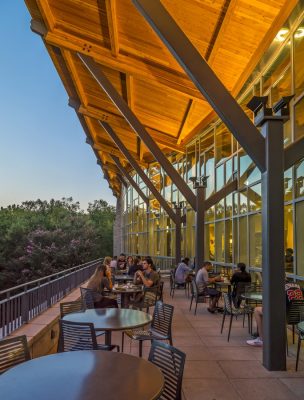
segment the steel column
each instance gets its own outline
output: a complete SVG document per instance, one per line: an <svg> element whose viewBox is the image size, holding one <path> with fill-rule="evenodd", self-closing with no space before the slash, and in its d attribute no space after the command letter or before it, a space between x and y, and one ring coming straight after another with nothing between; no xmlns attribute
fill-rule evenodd
<svg viewBox="0 0 304 400"><path fill-rule="evenodd" d="M175 238L175 255L176 267L181 261L181 239L182 241L181 232L181 207L177 206L175 209L176 216L175 227L176 225Z"/></svg>
<svg viewBox="0 0 304 400"><path fill-rule="evenodd" d="M205 241L204 236L205 238L204 232L205 226L205 209L204 205L205 197L205 187L199 186L196 190L196 203L195 226L195 267L196 271L201 267L204 261L204 249Z"/></svg>
<svg viewBox="0 0 304 400"><path fill-rule="evenodd" d="M148 208L149 204L149 200L146 195L145 195L137 184L127 171L123 166L117 156L111 155L111 156L117 167L120 171L126 178L146 204Z"/></svg>
<svg viewBox="0 0 304 400"><path fill-rule="evenodd" d="M195 196L187 184L172 165L135 115L124 100L104 74L101 68L91 57L78 53L78 56L96 81L102 88L129 124L131 127L145 144L156 160L162 167L191 206L195 210Z"/></svg>
<svg viewBox="0 0 304 400"><path fill-rule="evenodd" d="M175 222L175 218L176 216L174 212L167 202L151 182L147 176L137 163L135 159L131 155L120 139L109 124L105 122L99 121L100 125L102 126L112 139L113 141L119 149L129 162L133 168L138 174L144 182L153 195L158 200L160 204L167 213L170 218Z"/></svg>
<svg viewBox="0 0 304 400"><path fill-rule="evenodd" d="M157 34L190 78L222 120L237 140L252 159L261 171L265 171L265 158L264 149L265 141L258 130L250 120L237 102L214 73L207 63L176 23L159 0L132 0L134 4Z"/></svg>
<svg viewBox="0 0 304 400"><path fill-rule="evenodd" d="M262 240L263 244L262 255L263 283L263 339L264 343L263 350L263 365L269 370L286 370L286 309L284 285L285 281L284 258L284 168L283 121L279 119L269 119L262 126L262 132L266 140L266 171L262 173Z"/></svg>

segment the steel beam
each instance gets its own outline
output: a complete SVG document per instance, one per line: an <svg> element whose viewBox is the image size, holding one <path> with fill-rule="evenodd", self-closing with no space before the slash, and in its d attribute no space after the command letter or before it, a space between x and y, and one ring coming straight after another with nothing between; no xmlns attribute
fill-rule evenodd
<svg viewBox="0 0 304 400"><path fill-rule="evenodd" d="M304 158L304 137L302 137L285 148L284 155L284 170L286 170L293 166L294 164L298 162L302 159Z"/></svg>
<svg viewBox="0 0 304 400"><path fill-rule="evenodd" d="M132 0L134 4L167 47L191 79L237 140L262 172L265 171L265 141L263 137L244 112L240 106L214 73L210 67L176 23L159 0Z"/></svg>
<svg viewBox="0 0 304 400"><path fill-rule="evenodd" d="M269 370L286 370L286 315L285 292L284 288L285 280L284 257L284 161L283 134L283 121L278 119L271 119L266 121L262 127L262 131L266 140L266 170L262 175L262 244L263 298L263 365Z"/></svg>
<svg viewBox="0 0 304 400"><path fill-rule="evenodd" d="M100 66L91 57L78 53L76 53L88 70L124 117L131 127L145 144L156 160L162 167L166 173L172 180L176 186L194 210L196 206L195 196L189 187L169 161L138 119L105 75Z"/></svg>
<svg viewBox="0 0 304 400"><path fill-rule="evenodd" d="M176 267L181 261L181 239L182 241L181 234L181 209L180 207L176 207L175 209L176 215L176 219L175 224L176 228L175 233L175 255Z"/></svg>
<svg viewBox="0 0 304 400"><path fill-rule="evenodd" d="M196 202L195 225L195 266L196 272L201 267L204 261L204 244L205 230L204 232L205 226L205 209L204 205L205 197L205 187L200 186L196 190Z"/></svg>
<svg viewBox="0 0 304 400"><path fill-rule="evenodd" d="M221 189L220 190L209 197L204 201L204 209L205 211L217 203L222 199L238 189L238 184L237 180L233 180L233 181L227 184Z"/></svg>
<svg viewBox="0 0 304 400"><path fill-rule="evenodd" d="M148 208L149 205L149 200L148 198L143 192L135 181L128 172L123 166L117 156L111 155L111 156L117 167L120 171L126 178L139 195L143 200L146 204Z"/></svg>
<svg viewBox="0 0 304 400"><path fill-rule="evenodd" d="M103 121L99 121L100 124L108 134L119 149L128 161L144 182L148 188L163 208L167 213L170 218L175 222L176 216L174 212L170 206L167 202L151 182L147 176L137 163L135 159L131 156L128 150L117 135L109 124Z"/></svg>

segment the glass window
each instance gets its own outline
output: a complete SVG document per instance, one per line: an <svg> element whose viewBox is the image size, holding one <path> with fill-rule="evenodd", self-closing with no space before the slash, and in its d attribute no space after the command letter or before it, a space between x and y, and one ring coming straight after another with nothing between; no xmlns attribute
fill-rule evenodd
<svg viewBox="0 0 304 400"><path fill-rule="evenodd" d="M216 160L216 164L224 160L229 157L232 153L231 133L229 131L223 123L216 128L215 135Z"/></svg>
<svg viewBox="0 0 304 400"><path fill-rule="evenodd" d="M243 214L248 212L247 201L247 191L242 191L244 192L239 193L239 210L240 214Z"/></svg>
<svg viewBox="0 0 304 400"><path fill-rule="evenodd" d="M225 182L228 183L232 180L233 174L233 161L231 157L226 163L226 167Z"/></svg>
<svg viewBox="0 0 304 400"><path fill-rule="evenodd" d="M262 261L262 223L261 214L260 213L249 216L249 232L250 254L250 261L249 259L250 266L261 267Z"/></svg>
<svg viewBox="0 0 304 400"><path fill-rule="evenodd" d="M224 185L224 166L223 164L217 168L216 171L216 191L219 191Z"/></svg>
<svg viewBox="0 0 304 400"><path fill-rule="evenodd" d="M195 144L193 144L187 148L187 180L188 182L190 178L196 176L196 169L195 148Z"/></svg>
<svg viewBox="0 0 304 400"><path fill-rule="evenodd" d="M240 158L240 176L239 180L240 186L241 187L245 185L247 186L261 179L261 174L259 170L255 165L249 156L243 151L242 150L239 154Z"/></svg>
<svg viewBox="0 0 304 400"><path fill-rule="evenodd" d="M211 207L206 211L205 216L206 221L213 221L214 219L214 206Z"/></svg>
<svg viewBox="0 0 304 400"><path fill-rule="evenodd" d="M284 199L285 201L289 201L292 200L292 182L293 184L292 175L292 168L290 168L290 169L284 172Z"/></svg>
<svg viewBox="0 0 304 400"><path fill-rule="evenodd" d="M224 256L224 237L225 239L224 230L224 223L222 220L221 222L217 222L215 225L215 253L216 261L220 262L224 262L225 261Z"/></svg>
<svg viewBox="0 0 304 400"><path fill-rule="evenodd" d="M304 242L303 238L304 226L304 202L300 202L296 204L296 241L297 249L296 247L297 267L297 275L304 276Z"/></svg>
<svg viewBox="0 0 304 400"><path fill-rule="evenodd" d="M295 115L295 139L297 139L303 136L304 136L304 97L296 104L294 113Z"/></svg>
<svg viewBox="0 0 304 400"><path fill-rule="evenodd" d="M232 194L231 194L227 196L226 197L226 217L232 217Z"/></svg>
<svg viewBox="0 0 304 400"><path fill-rule="evenodd" d="M257 185L252 186L247 189L247 194L249 202L249 211L256 211L261 209L261 202L262 204L261 197L261 184L257 184Z"/></svg>
<svg viewBox="0 0 304 400"><path fill-rule="evenodd" d="M293 272L293 251L294 247L293 232L293 209L292 205L286 205L284 208L284 238L285 260L285 266L286 272Z"/></svg>
<svg viewBox="0 0 304 400"><path fill-rule="evenodd" d="M210 148L205 154L205 175L209 177L207 183L206 194L206 198L208 198L214 191L214 148Z"/></svg>
<svg viewBox="0 0 304 400"><path fill-rule="evenodd" d="M206 224L205 227L205 257L210 260L212 261L216 259L214 257L215 253L214 236L214 224Z"/></svg>
<svg viewBox="0 0 304 400"><path fill-rule="evenodd" d="M235 217L233 220L233 236L232 240L233 256L233 262L235 265L238 261L238 221Z"/></svg>
<svg viewBox="0 0 304 400"><path fill-rule="evenodd" d="M304 159L303 161L296 165L295 168L295 195L296 197L300 197L304 196Z"/></svg>
<svg viewBox="0 0 304 400"><path fill-rule="evenodd" d="M247 236L247 217L242 217L240 218L239 219L239 262L243 262L247 264L248 264L248 255Z"/></svg>
<svg viewBox="0 0 304 400"><path fill-rule="evenodd" d="M205 175L205 162L207 162L207 160L205 160L205 153L210 147L214 145L214 131L213 129L210 131L201 138L200 143L200 163L201 169L200 174L201 176Z"/></svg>
<svg viewBox="0 0 304 400"><path fill-rule="evenodd" d="M224 218L224 199L223 199L215 205L215 211L216 213L215 218L218 219Z"/></svg>
<svg viewBox="0 0 304 400"><path fill-rule="evenodd" d="M303 75L304 67L304 27L303 22L299 27L294 34L294 64L295 86L295 91L296 95L298 95L303 92L304 88L304 73Z"/></svg>
<svg viewBox="0 0 304 400"><path fill-rule="evenodd" d="M234 215L238 215L238 193L233 193L233 213Z"/></svg>
<svg viewBox="0 0 304 400"><path fill-rule="evenodd" d="M225 221L225 262L230 263L232 263L232 221L233 220L229 219Z"/></svg>

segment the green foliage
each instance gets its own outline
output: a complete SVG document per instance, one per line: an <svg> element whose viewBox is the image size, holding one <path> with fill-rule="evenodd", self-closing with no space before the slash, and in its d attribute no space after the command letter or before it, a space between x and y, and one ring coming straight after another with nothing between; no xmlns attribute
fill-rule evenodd
<svg viewBox="0 0 304 400"><path fill-rule="evenodd" d="M80 210L79 202L73 202L73 198L64 198L60 200L50 200L50 202L40 200L23 202L20 206L14 205L0 209L0 290L51 274L91 260L111 254L113 245L113 224L115 216L115 207L111 206L104 200L96 200L90 203L86 214Z"/></svg>

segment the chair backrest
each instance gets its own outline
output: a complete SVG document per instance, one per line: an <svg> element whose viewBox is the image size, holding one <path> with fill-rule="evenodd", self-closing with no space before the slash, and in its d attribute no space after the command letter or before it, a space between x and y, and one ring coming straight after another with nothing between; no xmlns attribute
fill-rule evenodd
<svg viewBox="0 0 304 400"><path fill-rule="evenodd" d="M94 292L93 290L88 288L80 287L81 295L82 300L84 304L87 309L93 309L94 307Z"/></svg>
<svg viewBox="0 0 304 400"><path fill-rule="evenodd" d="M173 268L170 272L170 289L174 288L175 276L175 271Z"/></svg>
<svg viewBox="0 0 304 400"><path fill-rule="evenodd" d="M162 301L158 301L156 302L154 311L153 318L151 325L151 329L161 334L166 336L171 337L172 318L173 318L174 307L172 305L166 304L165 305Z"/></svg>
<svg viewBox="0 0 304 400"><path fill-rule="evenodd" d="M10 368L23 362L27 361L31 359L27 342L26 335L21 336L8 339L4 339L0 341L0 374L1 374Z"/></svg>
<svg viewBox="0 0 304 400"><path fill-rule="evenodd" d="M191 282L191 294L193 294L193 295L197 300L199 293L198 287L196 282L195 277L194 277Z"/></svg>
<svg viewBox="0 0 304 400"><path fill-rule="evenodd" d="M290 304L287 306L286 313L286 318L287 324L293 325L298 324L301 320L301 316L304 315L304 299L300 300L292 300Z"/></svg>
<svg viewBox="0 0 304 400"><path fill-rule="evenodd" d="M153 341L152 344L148 360L160 368L164 376L165 380L165 385L162 394L158 399L175 400L181 400L181 391L184 367L186 355L179 350L167 344L157 341Z"/></svg>
<svg viewBox="0 0 304 400"><path fill-rule="evenodd" d="M85 308L85 306L82 300L77 301L67 302L60 303L60 313L62 319L65 315L66 315L71 313L83 311Z"/></svg>
<svg viewBox="0 0 304 400"><path fill-rule="evenodd" d="M224 309L226 313L231 314L233 309L233 304L231 300L231 295L227 293L223 293L224 303Z"/></svg>
<svg viewBox="0 0 304 400"><path fill-rule="evenodd" d="M59 322L60 326L60 331L58 347L58 352L72 351L85 350L97 350L97 343L96 336L93 323L83 323L73 322L61 319Z"/></svg>

